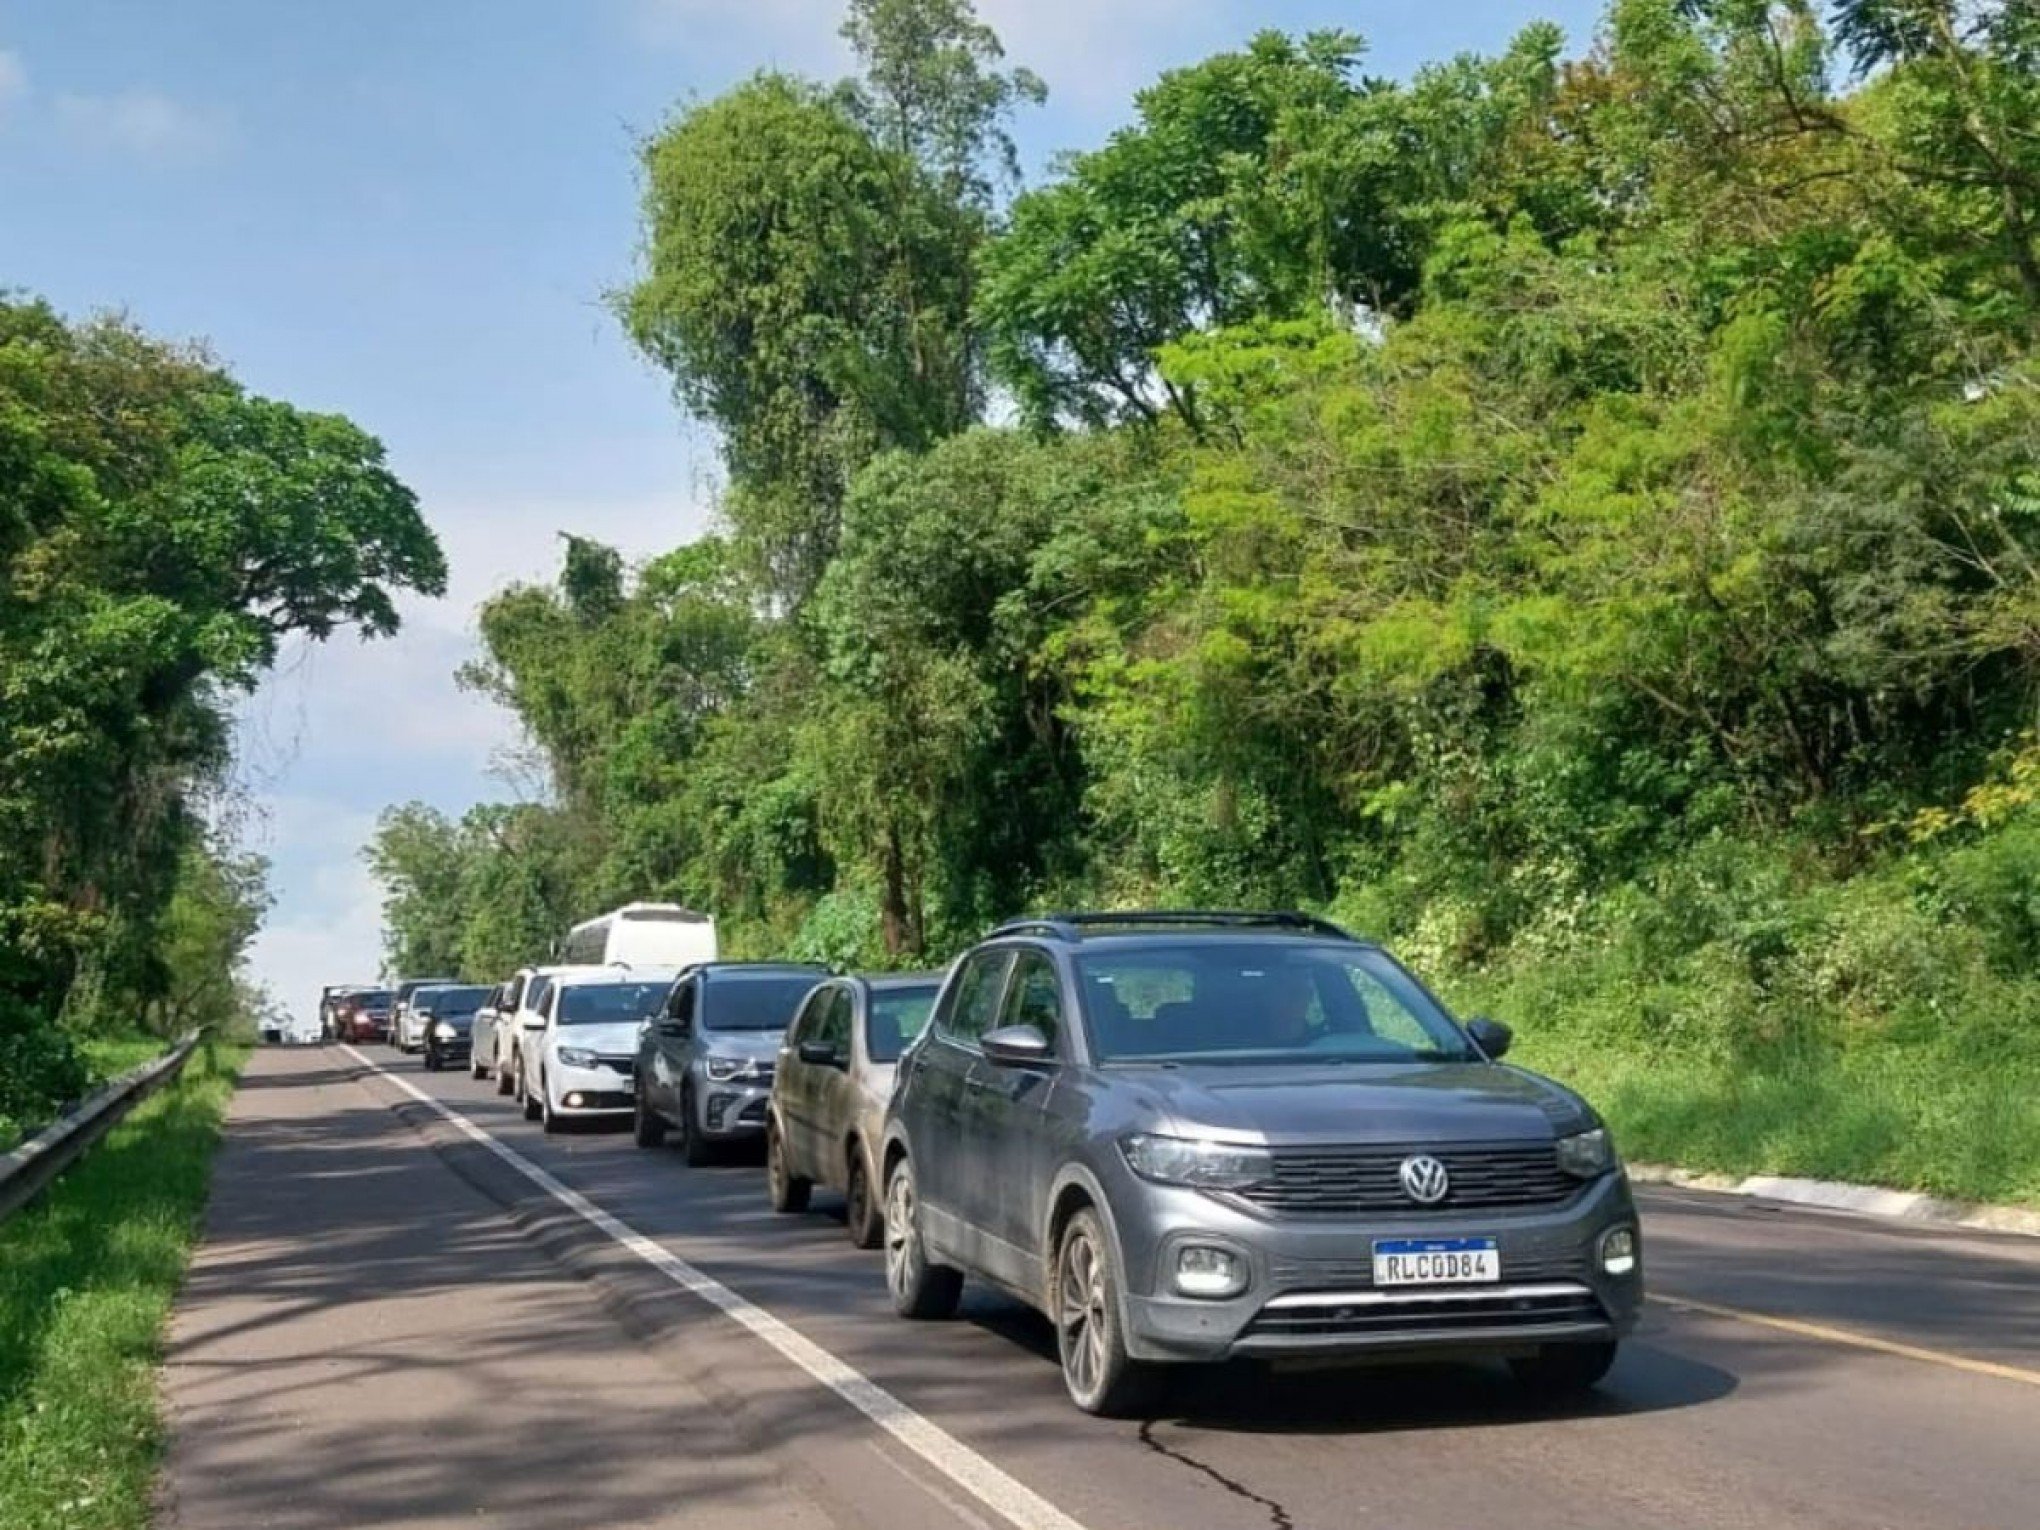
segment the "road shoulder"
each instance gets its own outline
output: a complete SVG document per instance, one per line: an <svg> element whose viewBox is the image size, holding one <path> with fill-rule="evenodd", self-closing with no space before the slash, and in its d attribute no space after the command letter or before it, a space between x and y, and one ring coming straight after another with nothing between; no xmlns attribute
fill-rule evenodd
<svg viewBox="0 0 2040 1530"><path fill-rule="evenodd" d="M246 1527L467 1526L770 1526L798 1530L845 1522L734 1430L727 1416L660 1355L635 1342L585 1283L564 1271L404 1124L334 1051L258 1052L230 1112L202 1242L173 1316L164 1383L172 1439L160 1489L161 1524L198 1530Z"/></svg>

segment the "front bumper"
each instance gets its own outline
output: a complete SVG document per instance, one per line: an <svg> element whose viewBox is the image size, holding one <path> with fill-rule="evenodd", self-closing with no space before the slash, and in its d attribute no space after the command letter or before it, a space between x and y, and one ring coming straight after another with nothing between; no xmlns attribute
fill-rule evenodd
<svg viewBox="0 0 2040 1530"><path fill-rule="evenodd" d="M690 1125L705 1138L717 1140L739 1140L761 1136L765 1129L771 1090L770 1080L715 1081L699 1074L694 1081L695 1119Z"/></svg>
<svg viewBox="0 0 2040 1530"><path fill-rule="evenodd" d="M590 1067L566 1065L555 1059L548 1066L548 1087L554 1112L559 1116L574 1118L628 1114L634 1107L633 1074L602 1062Z"/></svg>
<svg viewBox="0 0 2040 1530"><path fill-rule="evenodd" d="M1232 1357L1368 1357L1529 1354L1543 1344L1616 1340L1634 1327L1643 1296L1641 1249L1633 1272L1617 1277L1602 1269L1598 1252L1604 1233L1638 1224L1626 1180L1620 1172L1602 1177L1559 1206L1348 1218L1268 1216L1199 1192L1143 1182L1129 1173L1112 1198L1127 1275L1128 1350L1141 1359L1220 1360ZM1377 1238L1493 1237L1499 1251L1501 1278L1497 1284L1374 1288L1372 1246ZM1185 1243L1225 1247L1246 1263L1249 1281L1240 1296L1219 1300L1181 1296L1172 1288L1178 1250Z"/></svg>
<svg viewBox="0 0 2040 1530"><path fill-rule="evenodd" d="M442 1058L464 1058L470 1056L472 1051L472 1038L464 1033L450 1037L430 1036L425 1043L427 1050Z"/></svg>

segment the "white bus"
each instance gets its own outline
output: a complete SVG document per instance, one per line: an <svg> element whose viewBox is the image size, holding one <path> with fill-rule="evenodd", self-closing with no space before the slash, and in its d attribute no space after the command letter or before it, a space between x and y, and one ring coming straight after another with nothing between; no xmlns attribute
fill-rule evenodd
<svg viewBox="0 0 2040 1530"><path fill-rule="evenodd" d="M713 917L672 904L633 903L573 927L562 942L557 953L559 962L578 965L685 966L717 959L719 947Z"/></svg>

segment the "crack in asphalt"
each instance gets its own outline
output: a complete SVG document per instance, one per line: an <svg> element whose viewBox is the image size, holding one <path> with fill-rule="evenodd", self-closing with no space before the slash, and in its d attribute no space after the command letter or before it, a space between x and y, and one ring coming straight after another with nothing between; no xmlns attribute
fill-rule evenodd
<svg viewBox="0 0 2040 1530"><path fill-rule="evenodd" d="M1267 1510L1271 1530L1295 1530L1295 1522L1287 1509L1277 1501L1259 1494L1212 1466L1157 1439L1153 1433L1157 1421L1151 1419L1142 1421L1138 1436L1142 1443L1162 1456L1180 1463L1210 1478L1227 1492Z"/></svg>

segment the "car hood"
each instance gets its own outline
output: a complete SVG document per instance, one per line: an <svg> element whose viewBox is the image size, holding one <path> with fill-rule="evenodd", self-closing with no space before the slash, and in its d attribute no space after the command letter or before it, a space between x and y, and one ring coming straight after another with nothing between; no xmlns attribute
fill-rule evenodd
<svg viewBox="0 0 2040 1530"><path fill-rule="evenodd" d="M432 1023L450 1025L460 1032L465 1033L471 1030L475 1017L471 1011L464 1013L455 1013L434 1017Z"/></svg>
<svg viewBox="0 0 2040 1530"><path fill-rule="evenodd" d="M704 1028L698 1037L703 1055L770 1062L775 1060L785 1040L785 1032L781 1030L719 1030Z"/></svg>
<svg viewBox="0 0 2040 1530"><path fill-rule="evenodd" d="M621 1056L633 1054L636 1050L640 1026L637 1020L620 1022L580 1024L555 1027L552 1035L554 1048L568 1047L590 1050L606 1056Z"/></svg>
<svg viewBox="0 0 2040 1530"><path fill-rule="evenodd" d="M1283 1144L1383 1144L1463 1142L1540 1141L1593 1125L1592 1114L1577 1096L1550 1081L1520 1069L1486 1063L1376 1064L1311 1064L1142 1070L1140 1083L1167 1132Z"/></svg>

